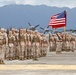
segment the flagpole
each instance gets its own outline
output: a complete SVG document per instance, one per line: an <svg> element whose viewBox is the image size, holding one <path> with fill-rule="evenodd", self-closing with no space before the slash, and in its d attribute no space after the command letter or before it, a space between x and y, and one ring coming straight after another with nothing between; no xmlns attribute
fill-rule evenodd
<svg viewBox="0 0 76 75"><path fill-rule="evenodd" d="M64 26L64 33L66 33L66 26Z"/></svg>
<svg viewBox="0 0 76 75"><path fill-rule="evenodd" d="M67 19L67 13L68 12L64 11L65 17L65 24L64 29L64 33L66 33L66 29Z"/></svg>
<svg viewBox="0 0 76 75"><path fill-rule="evenodd" d="M65 17L65 24L64 29L65 39L66 41L66 30L67 18L67 13L68 12L64 11Z"/></svg>

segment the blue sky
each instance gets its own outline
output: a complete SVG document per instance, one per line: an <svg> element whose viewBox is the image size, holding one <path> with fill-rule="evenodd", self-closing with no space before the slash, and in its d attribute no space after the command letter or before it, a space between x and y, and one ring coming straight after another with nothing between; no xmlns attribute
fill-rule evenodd
<svg viewBox="0 0 76 75"><path fill-rule="evenodd" d="M3 5L15 4L19 4L17 5L21 4L26 5L26 4L35 5L42 5L43 4L49 6L63 7L67 7L72 8L76 7L76 0L0 0L0 7L5 6Z"/></svg>

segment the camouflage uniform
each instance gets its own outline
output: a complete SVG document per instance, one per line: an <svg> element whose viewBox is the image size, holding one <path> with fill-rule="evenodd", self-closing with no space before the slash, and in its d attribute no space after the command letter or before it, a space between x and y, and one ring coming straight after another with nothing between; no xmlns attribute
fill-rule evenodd
<svg viewBox="0 0 76 75"><path fill-rule="evenodd" d="M19 58L20 60L24 60L25 58L24 54L25 52L25 37L23 31L23 29L21 29L20 32L20 47L19 54Z"/></svg>
<svg viewBox="0 0 76 75"><path fill-rule="evenodd" d="M7 55L7 59L11 60L14 59L15 53L14 44L15 38L13 34L12 35L12 31L9 31L8 40L8 47L9 45Z"/></svg>
<svg viewBox="0 0 76 75"><path fill-rule="evenodd" d="M4 33L3 34L4 38L3 43L3 48L5 52L5 58L6 60L7 53L6 53L8 49L8 38L6 33L6 29L4 29Z"/></svg>
<svg viewBox="0 0 76 75"><path fill-rule="evenodd" d="M32 31L28 30L26 36L26 41L27 45L26 43L27 47L26 45L27 55L27 59L31 59L32 58L31 53L32 49L31 48L31 32Z"/></svg>
<svg viewBox="0 0 76 75"><path fill-rule="evenodd" d="M48 43L46 39L44 41L44 56L48 55L47 54L48 47Z"/></svg>
<svg viewBox="0 0 76 75"><path fill-rule="evenodd" d="M41 36L40 39L40 48L41 46L40 51L40 55L41 57L44 56L44 42L43 44L44 40L44 37L43 39L44 35L44 34L41 33L40 36Z"/></svg>
<svg viewBox="0 0 76 75"><path fill-rule="evenodd" d="M33 47L33 60L38 60L39 56L40 56L39 53L40 53L39 46L39 41L40 43L39 39L38 32L35 32L35 36L33 36L33 41L32 39Z"/></svg>
<svg viewBox="0 0 76 75"><path fill-rule="evenodd" d="M66 38L65 34L63 34L62 41L62 51L66 51L67 47Z"/></svg>
<svg viewBox="0 0 76 75"><path fill-rule="evenodd" d="M3 33L3 29L1 29L0 34L0 64L4 64L5 53L6 47L5 46L6 42L6 38Z"/></svg>
<svg viewBox="0 0 76 75"><path fill-rule="evenodd" d="M18 59L19 59L19 53L20 49L19 38L19 31L17 30L15 30L15 35L14 33L15 39L14 45L15 53L15 57L13 58Z"/></svg>
<svg viewBox="0 0 76 75"><path fill-rule="evenodd" d="M26 42L26 38L27 32L26 34L26 29L24 29L24 37L25 37L24 41L25 39L24 44L25 42L24 47L24 58L27 59L27 48L26 50L27 47Z"/></svg>

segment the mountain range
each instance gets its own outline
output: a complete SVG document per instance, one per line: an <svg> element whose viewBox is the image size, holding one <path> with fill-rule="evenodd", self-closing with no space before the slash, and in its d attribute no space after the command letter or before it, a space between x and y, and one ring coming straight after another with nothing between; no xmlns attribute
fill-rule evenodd
<svg viewBox="0 0 76 75"><path fill-rule="evenodd" d="M48 6L44 5L39 5L35 6L29 5L5 5L7 6L0 7L0 27L11 28L9 27L22 28L24 27L29 28L28 22L30 22L30 24L34 26L38 24L40 25L40 27L46 28L48 25L50 21L50 19L53 15L64 11L65 9L67 12L67 27L65 28L70 29L76 29L76 15L75 17L76 13L76 8L72 8L72 9L64 7L63 8L53 7Z"/></svg>

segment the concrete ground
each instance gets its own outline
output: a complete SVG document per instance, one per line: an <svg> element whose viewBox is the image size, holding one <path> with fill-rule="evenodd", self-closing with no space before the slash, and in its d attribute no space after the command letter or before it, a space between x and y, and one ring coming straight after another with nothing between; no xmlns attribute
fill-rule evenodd
<svg viewBox="0 0 76 75"><path fill-rule="evenodd" d="M61 71L62 70L7 70L5 71L0 71L0 75L76 75L76 71L75 71L67 70L69 71L65 70Z"/></svg>
<svg viewBox="0 0 76 75"><path fill-rule="evenodd" d="M76 51L74 52L62 52L62 54L57 54L54 52L48 52L48 53L46 57L42 57L38 59L40 60L36 61L31 60L33 59L29 60L23 60L25 61L15 60L9 61L5 60L6 65L9 65L7 66L12 65L19 65L32 64L44 64L57 65L76 65ZM44 69L46 70L0 70L0 75L9 75L7 74L12 75L76 75L76 70L50 70Z"/></svg>
<svg viewBox="0 0 76 75"><path fill-rule="evenodd" d="M20 60L10 60L12 61L8 60L5 60L6 65L19 65L32 64L44 64L57 65L76 65L76 51L74 52L63 52L60 54L56 54L56 52L48 52L46 57L42 57L37 60L39 61L33 61L32 59L28 60L22 60L24 61Z"/></svg>

